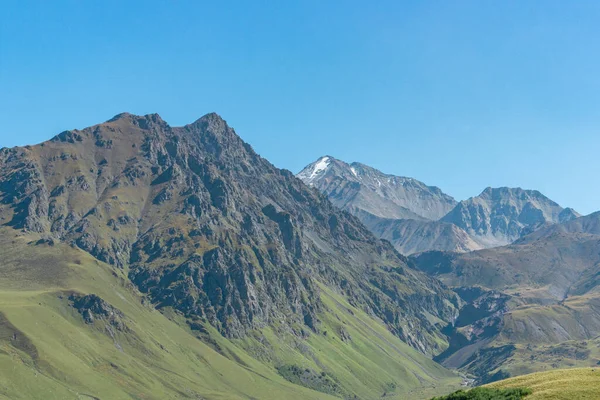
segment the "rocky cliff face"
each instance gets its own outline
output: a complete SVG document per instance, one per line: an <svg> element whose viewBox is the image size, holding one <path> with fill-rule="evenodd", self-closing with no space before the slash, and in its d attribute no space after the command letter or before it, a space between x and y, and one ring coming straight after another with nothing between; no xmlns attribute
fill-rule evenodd
<svg viewBox="0 0 600 400"><path fill-rule="evenodd" d="M209 114L184 127L171 127L156 114L143 116L120 114L107 122L81 130L66 131L39 145L0 150L0 221L16 229L38 232L51 240L67 242L84 250L100 260L127 271L130 279L160 309L170 307L181 313L192 325L195 321L208 322L227 337L243 337L248 331L276 323L300 336L319 331L319 316L324 308L319 295L321 284L345 296L350 303L384 320L390 330L420 351L434 353L439 350L439 330L425 314L450 322L456 315L457 297L438 281L412 269L390 244L376 239L355 217L334 207L325 196L309 188L288 171L278 169L259 156L217 114ZM453 201L442 196L444 205L430 208L436 214Z"/></svg>
<svg viewBox="0 0 600 400"><path fill-rule="evenodd" d="M563 208L537 191L503 187L501 188L487 188L480 195L461 202L450 212L441 221L452 223L466 231L485 247L490 247L508 244L521 237L547 224L564 222L579 216L573 209Z"/></svg>

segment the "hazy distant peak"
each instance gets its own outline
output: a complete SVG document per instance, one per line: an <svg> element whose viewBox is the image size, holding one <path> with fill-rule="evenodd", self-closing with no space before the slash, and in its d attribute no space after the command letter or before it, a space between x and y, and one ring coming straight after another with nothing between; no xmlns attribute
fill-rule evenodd
<svg viewBox="0 0 600 400"><path fill-rule="evenodd" d="M437 220L448 212L457 203L452 197L442 192L439 188L427 185L413 178L387 174L365 164L358 162L347 163L329 156L322 156L302 170L297 176L307 184L316 187L328 195L337 206L353 212L363 211L382 218L401 218Z"/></svg>
<svg viewBox="0 0 600 400"><path fill-rule="evenodd" d="M547 197L537 190L523 189L519 187L512 188L510 187L498 187L494 188L488 187L483 190L481 194L477 197L486 199L490 199L495 201L505 199L518 199L522 200L533 199L540 200L551 203L557 205L556 203Z"/></svg>
<svg viewBox="0 0 600 400"><path fill-rule="evenodd" d="M490 247L508 244L524 235L533 231L544 225L568 221L580 215L573 210L563 208L537 190L529 190L518 188L500 187L496 188L488 187L479 195L460 202L455 208L444 217L443 221L452 223L458 226L480 241L486 247Z"/></svg>
<svg viewBox="0 0 600 400"><path fill-rule="evenodd" d="M559 222L561 223L573 220L580 217L582 215L573 209L569 207L567 207L560 212L559 217Z"/></svg>

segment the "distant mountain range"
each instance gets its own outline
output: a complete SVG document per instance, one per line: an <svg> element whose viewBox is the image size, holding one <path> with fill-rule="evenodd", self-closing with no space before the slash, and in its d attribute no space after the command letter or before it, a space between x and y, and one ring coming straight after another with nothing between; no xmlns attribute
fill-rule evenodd
<svg viewBox="0 0 600 400"><path fill-rule="evenodd" d="M358 163L349 164L326 155L304 168L297 176L309 185L315 187L328 195L333 204L343 209L353 212L367 213L381 218L402 219L439 220L458 204L452 197L442 192L439 188L427 185L415 179L390 175L385 174L371 167Z"/></svg>
<svg viewBox="0 0 600 400"><path fill-rule="evenodd" d="M546 226L508 245L461 254L435 251L423 253L412 258L416 266L430 275L438 278L455 289L467 302L452 329L448 330L451 346L435 359L444 365L478 374L483 381L549 368L596 365L600 360L600 354L597 350L600 339L600 212L565 222Z"/></svg>
<svg viewBox="0 0 600 400"><path fill-rule="evenodd" d="M581 216L571 208L563 208L536 190L524 190L520 188L486 188L480 195L461 202L452 210L440 220L451 223L465 230L468 234L477 239L485 248L508 244L527 234L548 224L562 223Z"/></svg>
<svg viewBox="0 0 600 400"><path fill-rule="evenodd" d="M571 208L564 208L537 191L518 188L487 188L479 195L457 203L439 189L410 178L394 177L356 163L348 164L327 156L308 166L297 175L308 184L323 192L337 205L356 216L376 235L391 242L400 252L412 255L409 259L413 266L453 288L463 301L458 318L443 331L449 338L449 347L433 358L446 367L460 370L475 377L479 384L515 375L552 368L595 365L600 362L600 352L596 350L600 340L600 212L583 217Z"/></svg>
<svg viewBox="0 0 600 400"><path fill-rule="evenodd" d="M549 224L564 222L577 218L580 214L569 208L563 208L537 191L517 188L487 188L478 196L459 202L435 186L429 186L415 179L386 174L360 163L347 163L325 155L304 168L297 176L305 182L326 194L335 205L355 215L376 235L391 242L403 254L411 254L434 250L463 252L509 244L523 236Z"/></svg>

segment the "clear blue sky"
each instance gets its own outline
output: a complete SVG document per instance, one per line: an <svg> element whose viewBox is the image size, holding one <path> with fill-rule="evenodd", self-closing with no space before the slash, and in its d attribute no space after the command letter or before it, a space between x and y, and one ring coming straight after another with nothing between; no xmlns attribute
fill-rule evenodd
<svg viewBox="0 0 600 400"><path fill-rule="evenodd" d="M277 165L295 172L325 153L347 161L360 161L390 173L415 177L461 199L479 194L487 186L518 186L538 189L561 204L587 214L600 208L600 2L596 1L342 1L35 1L7 0L0 5L0 147L38 143L63 130L90 126L124 111L140 114L157 112L172 125L184 125L213 110L219 113L261 154Z"/></svg>

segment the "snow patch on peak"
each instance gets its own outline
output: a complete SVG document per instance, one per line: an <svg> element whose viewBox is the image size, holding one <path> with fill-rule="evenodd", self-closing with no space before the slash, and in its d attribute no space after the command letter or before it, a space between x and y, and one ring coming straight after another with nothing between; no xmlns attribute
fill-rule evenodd
<svg viewBox="0 0 600 400"><path fill-rule="evenodd" d="M353 167L350 168L350 169L354 176L358 177L358 174L355 168Z"/></svg>
<svg viewBox="0 0 600 400"><path fill-rule="evenodd" d="M308 167L304 170L299 173L298 177L310 185L312 185L314 180L326 170L329 166L331 162L330 157L325 156L316 161L312 166L313 167Z"/></svg>
<svg viewBox="0 0 600 400"><path fill-rule="evenodd" d="M311 178L315 177L317 174L326 169L329 165L330 164L329 157L322 157L316 164L311 175Z"/></svg>

